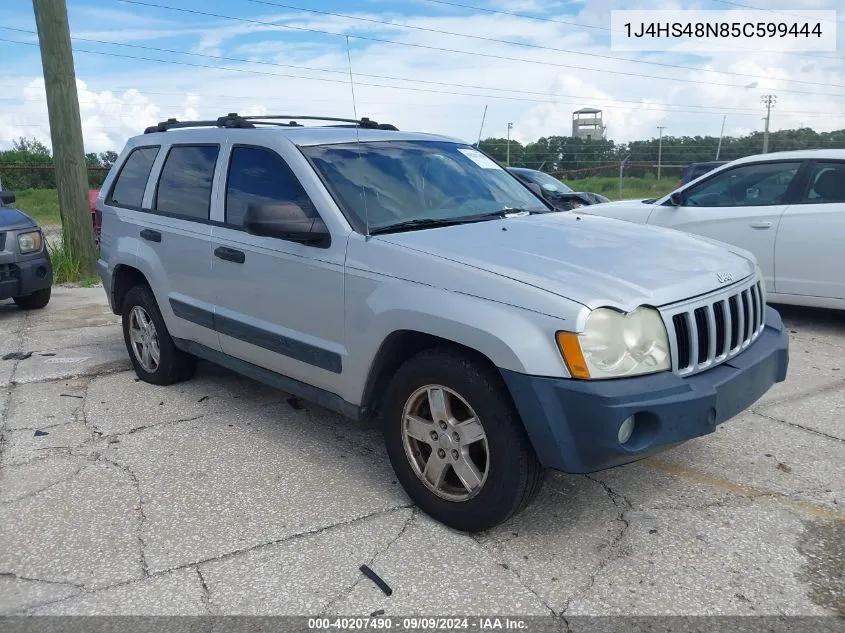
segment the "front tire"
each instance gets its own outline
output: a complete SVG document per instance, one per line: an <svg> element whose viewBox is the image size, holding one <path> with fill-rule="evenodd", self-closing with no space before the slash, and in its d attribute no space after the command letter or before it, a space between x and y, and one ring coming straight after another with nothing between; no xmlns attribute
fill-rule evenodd
<svg viewBox="0 0 845 633"><path fill-rule="evenodd" d="M136 374L143 381L158 385L170 385L190 379L196 371L197 359L176 347L168 331L151 289L146 285L137 285L128 291L123 302L122 311L122 321L125 343Z"/></svg>
<svg viewBox="0 0 845 633"><path fill-rule="evenodd" d="M51 297L51 287L49 287L39 290L29 295L12 298L15 304L22 309L27 310L31 310L42 309L48 305Z"/></svg>
<svg viewBox="0 0 845 633"><path fill-rule="evenodd" d="M527 506L542 486L544 471L539 462L517 412L498 373L492 368L467 356L449 349L423 351L407 361L398 371L391 382L382 411L382 423L388 455L398 478L411 499L425 512L445 525L461 531L476 532L496 526Z"/></svg>

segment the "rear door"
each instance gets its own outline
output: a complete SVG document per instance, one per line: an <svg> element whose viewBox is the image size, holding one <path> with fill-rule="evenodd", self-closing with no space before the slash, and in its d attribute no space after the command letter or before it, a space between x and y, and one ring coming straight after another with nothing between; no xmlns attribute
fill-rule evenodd
<svg viewBox="0 0 845 633"><path fill-rule="evenodd" d="M224 353L283 375L336 393L339 385L344 349L344 265L347 239L333 235L329 246L311 245L247 233L242 225L248 204L281 204L294 202L316 217L320 212L312 200L320 198L308 193L290 165L295 164L307 175L304 159L291 144L274 149L243 144L233 144L226 158L228 168L222 190L224 215L213 229L212 277L217 281L215 319ZM315 181L309 179L305 183L312 187Z"/></svg>
<svg viewBox="0 0 845 633"><path fill-rule="evenodd" d="M782 219L775 247L777 293L785 294L845 299L845 160L820 160L812 163L799 199L787 209Z"/></svg>
<svg viewBox="0 0 845 633"><path fill-rule="evenodd" d="M775 239L782 216L790 201L797 193L798 174L803 162L792 160L742 164L715 174L681 192L681 206L662 205L655 207L648 219L648 224L655 224L711 238L746 249L756 256L764 276L767 288L772 291L776 290L775 267Z"/></svg>
<svg viewBox="0 0 845 633"><path fill-rule="evenodd" d="M219 338L214 328L213 315L216 284L211 275L211 232L210 213L213 183L220 149L218 144L172 144L160 152L153 168L154 186L148 188L145 198L145 212L139 215L139 265L149 269L143 271L150 279L158 302L173 337L194 341L219 351Z"/></svg>

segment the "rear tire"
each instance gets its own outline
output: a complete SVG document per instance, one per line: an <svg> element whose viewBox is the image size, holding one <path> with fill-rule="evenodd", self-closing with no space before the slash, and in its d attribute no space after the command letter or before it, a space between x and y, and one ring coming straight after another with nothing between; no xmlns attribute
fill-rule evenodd
<svg viewBox="0 0 845 633"><path fill-rule="evenodd" d="M136 374L143 381L158 385L170 385L190 379L196 372L197 359L176 347L168 331L152 291L146 284L133 286L126 294L122 306L122 323L125 343Z"/></svg>
<svg viewBox="0 0 845 633"><path fill-rule="evenodd" d="M42 309L48 305L51 297L51 287L49 287L39 290L29 295L13 298L14 303L19 307L25 310L29 310Z"/></svg>
<svg viewBox="0 0 845 633"><path fill-rule="evenodd" d="M505 386L495 369L456 351L444 348L424 351L408 360L396 373L385 396L381 422L390 461L403 488L420 509L447 526L461 531L476 532L496 526L526 507L543 485L544 472Z"/></svg>

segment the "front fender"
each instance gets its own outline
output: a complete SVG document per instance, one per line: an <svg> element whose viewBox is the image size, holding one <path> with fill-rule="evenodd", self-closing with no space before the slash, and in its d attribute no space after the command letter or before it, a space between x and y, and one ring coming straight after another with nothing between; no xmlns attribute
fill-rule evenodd
<svg viewBox="0 0 845 633"><path fill-rule="evenodd" d="M401 280L348 275L347 280L346 320L348 351L344 398L354 404L361 404L369 373L383 342L397 331L411 331L430 335L468 347L487 357L496 367L514 372L565 378L570 377L555 342L555 332L563 327L563 320L512 306L461 293Z"/></svg>

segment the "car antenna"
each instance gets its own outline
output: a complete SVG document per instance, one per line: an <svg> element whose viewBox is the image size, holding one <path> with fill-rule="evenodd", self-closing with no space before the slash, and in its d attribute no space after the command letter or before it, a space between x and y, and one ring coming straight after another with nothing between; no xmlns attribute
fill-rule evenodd
<svg viewBox="0 0 845 633"><path fill-rule="evenodd" d="M347 52L349 73L353 110L353 114L356 121L358 121L353 75L350 46L349 41L349 35L345 36ZM362 197L364 209L365 237L369 237L369 228L366 190L362 181ZM355 126L356 134L356 142L358 149L358 154L359 162L361 159L360 134L360 122Z"/></svg>

